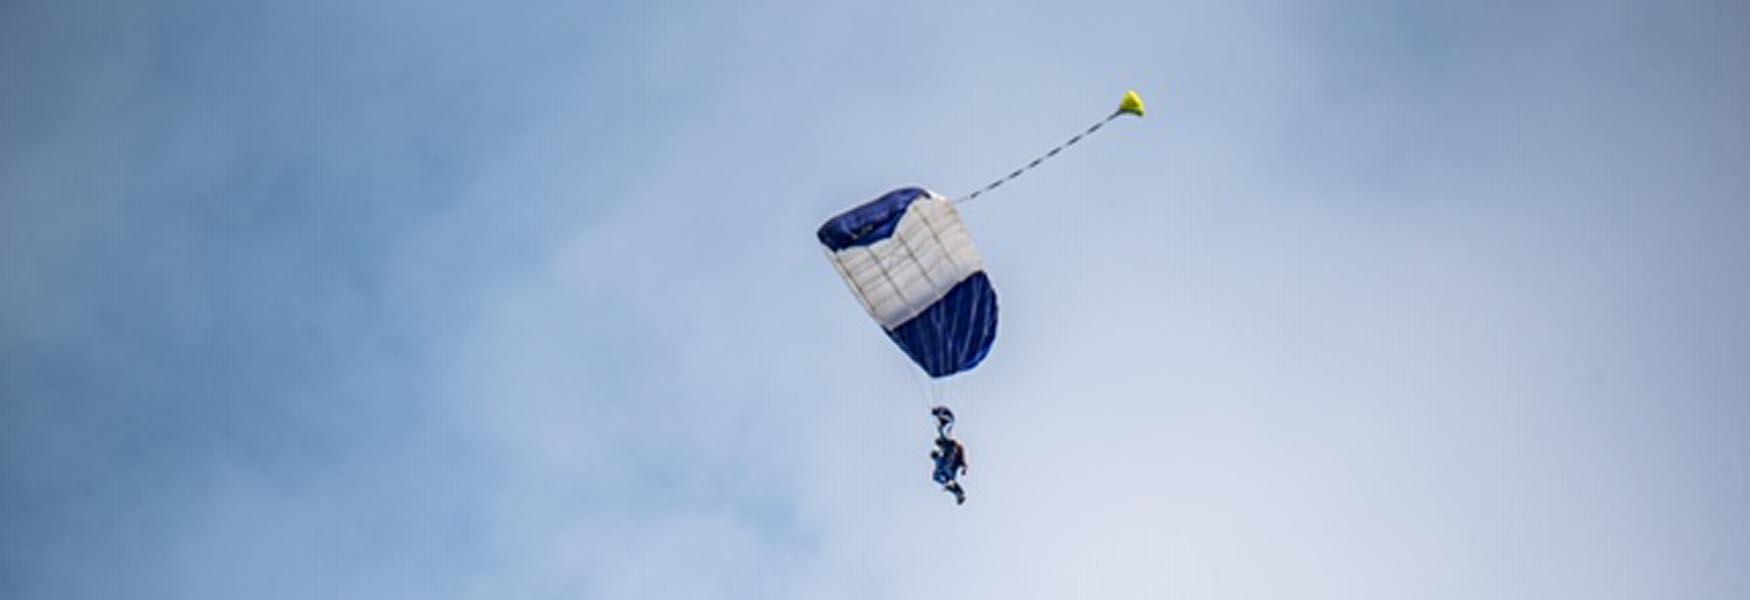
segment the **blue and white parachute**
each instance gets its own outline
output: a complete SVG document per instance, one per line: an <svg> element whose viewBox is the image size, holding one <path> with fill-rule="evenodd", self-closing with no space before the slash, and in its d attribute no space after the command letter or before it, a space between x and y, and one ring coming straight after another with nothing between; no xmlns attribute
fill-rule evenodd
<svg viewBox="0 0 1750 600"><path fill-rule="evenodd" d="M951 200L920 187L898 189L830 219L818 229L818 239L828 249L830 259L870 315L915 363L933 378L941 378L974 368L986 357L995 339L998 317L996 294L965 226Z"/></svg>
<svg viewBox="0 0 1750 600"><path fill-rule="evenodd" d="M816 233L837 269L866 310L917 365L933 378L942 378L975 368L987 356L995 339L998 313L996 296L979 255L955 207L955 201L917 186L893 191L827 220ZM1142 97L1131 90L1113 113L1036 159L962 198L968 202L1011 181L1123 115L1144 116Z"/></svg>

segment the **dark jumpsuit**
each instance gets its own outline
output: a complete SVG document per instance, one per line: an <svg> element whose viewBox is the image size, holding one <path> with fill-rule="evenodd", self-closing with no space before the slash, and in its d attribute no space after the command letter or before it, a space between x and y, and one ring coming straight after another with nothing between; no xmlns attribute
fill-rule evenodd
<svg viewBox="0 0 1750 600"><path fill-rule="evenodd" d="M966 454L962 444L950 437L954 419L953 412L943 405L932 408L932 415L938 420L938 436L935 441L935 447L930 456L935 462L933 480L955 496L957 505L965 502L965 492L956 480L957 476L967 471Z"/></svg>

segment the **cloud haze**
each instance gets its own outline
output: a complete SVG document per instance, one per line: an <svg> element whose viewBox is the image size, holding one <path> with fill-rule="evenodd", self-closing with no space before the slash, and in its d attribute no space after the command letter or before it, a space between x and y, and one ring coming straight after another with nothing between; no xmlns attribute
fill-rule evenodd
<svg viewBox="0 0 1750 600"><path fill-rule="evenodd" d="M1394 3L1014 6L909 2L876 6L536 3L513 10L453 3L157 3L150 7L27 1L0 6L0 534L0 594L10 598L727 598L1098 597L1737 598L1750 594L1750 317L1750 41L1750 11L1731 3ZM1129 87L1150 99L1148 119L1121 121L1017 183L962 208L1004 302L998 346L980 369L946 384L972 455L968 505L957 508L930 483L923 379L859 309L811 239L824 217L902 184L962 195L1093 121Z"/></svg>

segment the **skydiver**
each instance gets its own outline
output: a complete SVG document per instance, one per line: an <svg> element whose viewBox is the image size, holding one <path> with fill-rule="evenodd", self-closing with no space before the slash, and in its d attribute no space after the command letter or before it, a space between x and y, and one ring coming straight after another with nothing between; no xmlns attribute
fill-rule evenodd
<svg viewBox="0 0 1750 600"><path fill-rule="evenodd" d="M966 451L962 444L950 436L954 420L954 414L946 406L935 406L931 412L938 422L938 437L934 440L935 448L930 454L935 466L932 480L942 485L944 490L954 495L957 505L964 504L966 494L955 477L967 473Z"/></svg>

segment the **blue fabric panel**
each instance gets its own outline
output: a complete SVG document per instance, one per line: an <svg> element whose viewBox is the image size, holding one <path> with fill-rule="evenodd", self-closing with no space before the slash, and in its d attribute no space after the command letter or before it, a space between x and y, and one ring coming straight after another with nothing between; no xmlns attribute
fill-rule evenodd
<svg viewBox="0 0 1750 600"><path fill-rule="evenodd" d="M942 299L917 316L886 333L922 368L934 379L974 368L986 357L994 341L998 319L996 294L985 273L979 270L959 283Z"/></svg>
<svg viewBox="0 0 1750 600"><path fill-rule="evenodd" d="M923 188L909 187L895 190L867 203L851 209L826 221L817 232L818 238L826 247L835 252L846 248L867 245L890 236L911 203L926 193Z"/></svg>

